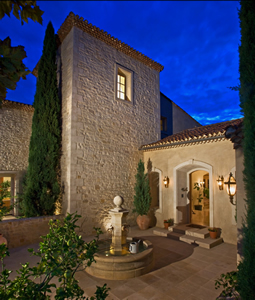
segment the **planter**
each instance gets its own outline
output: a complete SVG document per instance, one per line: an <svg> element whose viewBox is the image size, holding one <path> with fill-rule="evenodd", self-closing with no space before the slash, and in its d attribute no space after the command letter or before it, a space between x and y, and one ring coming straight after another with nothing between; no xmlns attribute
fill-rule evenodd
<svg viewBox="0 0 255 300"><path fill-rule="evenodd" d="M169 223L164 223L165 230L166 229L168 229L169 225Z"/></svg>
<svg viewBox="0 0 255 300"><path fill-rule="evenodd" d="M217 238L217 231L209 231L210 237L210 238L215 239Z"/></svg>
<svg viewBox="0 0 255 300"><path fill-rule="evenodd" d="M1 233L0 236L0 245L3 244L5 244L7 247L7 240Z"/></svg>
<svg viewBox="0 0 255 300"><path fill-rule="evenodd" d="M145 230L149 228L150 218L146 215L138 215L137 220L136 220L138 225L141 230Z"/></svg>

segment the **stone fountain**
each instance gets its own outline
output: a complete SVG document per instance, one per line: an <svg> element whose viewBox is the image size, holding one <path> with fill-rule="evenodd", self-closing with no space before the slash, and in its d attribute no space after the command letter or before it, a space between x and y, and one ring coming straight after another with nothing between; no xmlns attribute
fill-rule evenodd
<svg viewBox="0 0 255 300"><path fill-rule="evenodd" d="M129 212L128 210L122 208L123 200L120 196L116 196L113 201L116 207L109 211L111 218L111 225L108 230L112 235L111 240L100 240L98 253L95 254L96 263L92 263L92 266L85 268L86 272L93 276L105 279L120 280L141 276L151 271L154 265L153 249L151 241L132 238L127 236L129 226L126 222L126 218ZM138 253L132 253L129 251L130 247L130 243L137 245Z"/></svg>

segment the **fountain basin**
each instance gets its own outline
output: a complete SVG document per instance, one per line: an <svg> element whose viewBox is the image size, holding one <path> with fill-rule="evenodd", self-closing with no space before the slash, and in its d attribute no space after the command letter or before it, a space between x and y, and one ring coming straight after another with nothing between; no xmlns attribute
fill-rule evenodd
<svg viewBox="0 0 255 300"><path fill-rule="evenodd" d="M122 280L137 277L145 274L149 272L153 269L154 265L153 247L151 242L147 240L143 240L143 245L146 249L139 253L126 255L122 256L107 256L102 253L96 253L95 258L96 262L91 265L90 267L86 267L85 271L89 274L96 277L104 279L113 280ZM128 239L132 242L132 238L126 238Z"/></svg>

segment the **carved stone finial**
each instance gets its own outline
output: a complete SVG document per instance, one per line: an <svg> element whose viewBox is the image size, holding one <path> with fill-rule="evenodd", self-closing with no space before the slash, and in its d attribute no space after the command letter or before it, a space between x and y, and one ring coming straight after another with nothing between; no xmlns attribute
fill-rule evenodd
<svg viewBox="0 0 255 300"><path fill-rule="evenodd" d="M115 203L116 208L121 208L122 203L123 205L123 201L122 197L118 196L116 196L113 200L114 205Z"/></svg>

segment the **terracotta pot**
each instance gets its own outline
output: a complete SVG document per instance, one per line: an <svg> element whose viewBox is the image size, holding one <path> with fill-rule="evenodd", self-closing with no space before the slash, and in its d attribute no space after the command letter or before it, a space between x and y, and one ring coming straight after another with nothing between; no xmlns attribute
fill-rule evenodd
<svg viewBox="0 0 255 300"><path fill-rule="evenodd" d="M169 223L164 223L165 230L166 229L168 229L169 225Z"/></svg>
<svg viewBox="0 0 255 300"><path fill-rule="evenodd" d="M7 241L5 237L1 234L0 235L0 244L4 244L3 243L7 246Z"/></svg>
<svg viewBox="0 0 255 300"><path fill-rule="evenodd" d="M149 228L150 218L146 215L138 215L137 219L136 220L138 225L141 230L145 230Z"/></svg>
<svg viewBox="0 0 255 300"><path fill-rule="evenodd" d="M217 230L216 232L214 231L210 231L209 230L210 238L215 239L217 238Z"/></svg>

